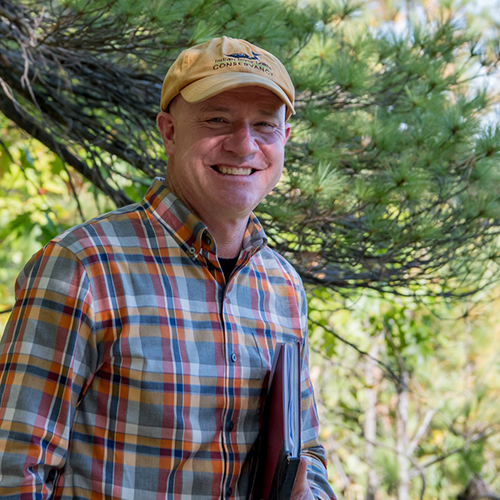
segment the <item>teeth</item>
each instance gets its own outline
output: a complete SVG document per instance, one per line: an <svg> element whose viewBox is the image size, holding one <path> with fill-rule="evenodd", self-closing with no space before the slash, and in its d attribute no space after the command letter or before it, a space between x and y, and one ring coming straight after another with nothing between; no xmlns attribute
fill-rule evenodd
<svg viewBox="0 0 500 500"><path fill-rule="evenodd" d="M242 168L232 167L220 166L219 168L218 166L218 171L223 174L234 175L247 176L251 174L253 169L249 168Z"/></svg>

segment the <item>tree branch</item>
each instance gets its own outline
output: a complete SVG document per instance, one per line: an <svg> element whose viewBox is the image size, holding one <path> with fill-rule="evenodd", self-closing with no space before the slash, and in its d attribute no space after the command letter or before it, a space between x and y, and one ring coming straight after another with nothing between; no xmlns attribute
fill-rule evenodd
<svg viewBox="0 0 500 500"><path fill-rule="evenodd" d="M132 203L132 200L120 190L116 190L106 183L95 169L91 169L83 162L57 141L37 124L31 120L14 105L13 101L4 94L0 93L0 109L4 115L10 119L30 135L42 143L66 162L82 175L89 180L111 198L118 207Z"/></svg>

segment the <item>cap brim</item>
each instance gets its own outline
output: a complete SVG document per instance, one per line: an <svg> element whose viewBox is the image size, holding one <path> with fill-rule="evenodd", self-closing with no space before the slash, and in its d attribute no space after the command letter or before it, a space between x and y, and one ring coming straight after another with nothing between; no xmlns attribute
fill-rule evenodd
<svg viewBox="0 0 500 500"><path fill-rule="evenodd" d="M180 90L180 93L185 100L192 103L200 102L230 89L251 86L257 86L269 89L279 97L285 104L287 108L286 118L288 119L291 114L295 114L295 111L289 98L280 86L265 77L244 72L235 72L227 73L228 72L217 75L214 75L203 78L194 82Z"/></svg>

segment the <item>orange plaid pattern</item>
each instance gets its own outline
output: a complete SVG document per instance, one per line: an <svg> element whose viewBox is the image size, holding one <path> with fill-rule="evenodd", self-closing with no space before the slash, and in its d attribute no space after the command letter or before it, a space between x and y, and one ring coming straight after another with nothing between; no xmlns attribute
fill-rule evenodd
<svg viewBox="0 0 500 500"><path fill-rule="evenodd" d="M36 254L21 273L16 286L16 304L0 344L0 497L4 499L145 499L248 498L254 445L259 431L259 417L265 378L271 365L276 342L300 339L304 348L302 397L304 452L310 459L310 481L319 498L329 498L332 494L326 479L324 450L317 441L317 418L308 370L306 302L299 276L284 259L267 247L265 236L255 216L250 219L240 257L227 284L221 270L214 242L206 227L165 187L161 179L156 179L141 203L116 210L65 232Z"/></svg>

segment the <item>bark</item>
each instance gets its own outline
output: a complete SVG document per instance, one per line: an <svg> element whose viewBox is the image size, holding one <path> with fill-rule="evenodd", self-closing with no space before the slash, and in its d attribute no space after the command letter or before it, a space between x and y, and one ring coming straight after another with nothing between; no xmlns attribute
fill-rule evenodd
<svg viewBox="0 0 500 500"><path fill-rule="evenodd" d="M457 500L480 500L485 499L496 500L500 500L500 496L497 496L493 490L489 486L479 475L475 475L468 483L465 489L462 493L458 495Z"/></svg>
<svg viewBox="0 0 500 500"><path fill-rule="evenodd" d="M367 388L367 409L365 413L364 431L366 442L365 460L369 468L367 482L366 500L375 500L378 483L378 479L373 460L376 440L376 427L377 415L376 408L377 402L376 375L377 365L375 360L378 356L379 348L378 342L375 340L369 352L370 356L366 358L365 371L365 381Z"/></svg>
<svg viewBox="0 0 500 500"><path fill-rule="evenodd" d="M396 438L397 442L396 447L397 451L398 473L399 477L398 486L398 500L409 500L410 474L409 476L410 463L407 457L408 447L408 440L407 429L409 410L408 389L409 375L407 370L402 365L401 369L400 382L398 386L396 417Z"/></svg>

